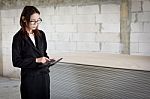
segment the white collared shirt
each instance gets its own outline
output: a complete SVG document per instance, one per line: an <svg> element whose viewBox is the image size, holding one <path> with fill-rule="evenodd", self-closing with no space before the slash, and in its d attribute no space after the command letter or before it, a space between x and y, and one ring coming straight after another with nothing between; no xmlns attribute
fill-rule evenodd
<svg viewBox="0 0 150 99"><path fill-rule="evenodd" d="M34 33L32 34L29 33L29 36L34 45L36 46L35 42Z"/></svg>

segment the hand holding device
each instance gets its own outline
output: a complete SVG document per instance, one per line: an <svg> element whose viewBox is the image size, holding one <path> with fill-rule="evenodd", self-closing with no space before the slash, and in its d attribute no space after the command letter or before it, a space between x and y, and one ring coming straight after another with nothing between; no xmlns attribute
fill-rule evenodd
<svg viewBox="0 0 150 99"><path fill-rule="evenodd" d="M48 61L45 63L44 64L44 65L48 65L48 67L49 67L56 64L57 63L64 58L60 58L56 60L54 59L50 59L50 61Z"/></svg>

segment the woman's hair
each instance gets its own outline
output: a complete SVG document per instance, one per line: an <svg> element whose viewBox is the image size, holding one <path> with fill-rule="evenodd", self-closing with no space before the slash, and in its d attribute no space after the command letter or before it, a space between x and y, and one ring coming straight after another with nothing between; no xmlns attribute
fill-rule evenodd
<svg viewBox="0 0 150 99"><path fill-rule="evenodd" d="M27 25L28 25L29 25L31 15L35 14L33 13L38 13L40 16L40 13L38 9L36 7L32 6L25 6L21 14L20 19L20 25L22 28L22 32L23 30L24 35L26 35L26 30ZM39 35L39 33L38 29L36 29L32 31L36 34L34 35ZM26 21L27 23L27 24L26 26Z"/></svg>

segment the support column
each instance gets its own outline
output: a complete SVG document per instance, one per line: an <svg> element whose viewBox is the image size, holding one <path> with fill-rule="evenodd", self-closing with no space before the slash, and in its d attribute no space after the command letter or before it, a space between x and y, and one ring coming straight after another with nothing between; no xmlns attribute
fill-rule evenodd
<svg viewBox="0 0 150 99"><path fill-rule="evenodd" d="M120 35L121 49L121 53L124 54L130 54L130 28L129 13L129 1L127 0L121 0L120 15Z"/></svg>
<svg viewBox="0 0 150 99"><path fill-rule="evenodd" d="M2 33L1 20L1 10L0 13L0 76L4 75L3 74L3 67L2 56L3 58L2 53Z"/></svg>

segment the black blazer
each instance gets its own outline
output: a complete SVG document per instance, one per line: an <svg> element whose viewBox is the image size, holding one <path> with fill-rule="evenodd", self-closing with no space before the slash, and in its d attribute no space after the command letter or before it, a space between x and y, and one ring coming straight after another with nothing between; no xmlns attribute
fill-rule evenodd
<svg viewBox="0 0 150 99"><path fill-rule="evenodd" d="M24 31L20 30L14 35L12 45L12 58L13 66L16 67L21 68L22 71L30 72L37 71L45 71L45 69L48 73L49 71L48 66L46 66L41 63L36 63L36 58L41 57L43 56L48 57L46 52L47 48L47 44L45 35L43 31L39 30L40 34L40 36L35 36L35 42L36 46L34 45L29 36L24 36L24 35L22 32Z"/></svg>

